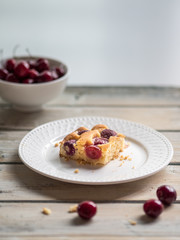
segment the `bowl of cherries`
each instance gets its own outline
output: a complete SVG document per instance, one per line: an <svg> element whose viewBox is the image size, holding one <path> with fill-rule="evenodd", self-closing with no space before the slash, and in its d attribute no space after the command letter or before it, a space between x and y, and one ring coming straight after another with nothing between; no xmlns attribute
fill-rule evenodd
<svg viewBox="0 0 180 240"><path fill-rule="evenodd" d="M0 96L5 100L11 103L14 109L22 111L30 112L40 110L44 104L61 94L65 88L67 82L68 76L68 69L66 65L60 61L48 58L36 57L17 57L13 58L4 60L0 68Z"/></svg>

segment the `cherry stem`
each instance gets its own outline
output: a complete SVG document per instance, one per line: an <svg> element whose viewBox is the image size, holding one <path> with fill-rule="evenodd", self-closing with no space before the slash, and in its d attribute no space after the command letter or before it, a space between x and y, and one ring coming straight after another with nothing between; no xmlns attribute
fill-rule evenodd
<svg viewBox="0 0 180 240"><path fill-rule="evenodd" d="M29 58L32 58L32 56L28 48L25 49L27 53L29 56Z"/></svg>
<svg viewBox="0 0 180 240"><path fill-rule="evenodd" d="M20 46L20 44L16 44L14 48L13 49L13 58L16 58L16 52L17 50Z"/></svg>

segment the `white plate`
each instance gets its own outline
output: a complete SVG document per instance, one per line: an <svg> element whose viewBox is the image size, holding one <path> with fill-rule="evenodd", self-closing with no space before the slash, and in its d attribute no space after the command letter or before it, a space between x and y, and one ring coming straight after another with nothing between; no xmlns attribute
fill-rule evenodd
<svg viewBox="0 0 180 240"><path fill-rule="evenodd" d="M98 185L122 183L141 179L156 173L166 166L171 161L173 154L173 149L171 144L167 138L160 133L148 127L141 124L120 119L101 117L79 117L77 118L72 118L59 120L42 125L29 132L22 140L19 146L19 155L21 159L28 167L37 172L48 177L63 181L82 184ZM78 164L74 161L66 161L59 158L59 147L54 147L55 143L63 139L64 136L81 126L91 128L95 125L101 123L107 125L109 128L126 135L126 141L130 142L130 146L122 154L125 156L129 155L132 160L125 160L123 165L120 166L121 162L118 158L112 161L105 166L101 167L95 167L87 165L83 166ZM79 173L74 173L75 168L79 168Z"/></svg>

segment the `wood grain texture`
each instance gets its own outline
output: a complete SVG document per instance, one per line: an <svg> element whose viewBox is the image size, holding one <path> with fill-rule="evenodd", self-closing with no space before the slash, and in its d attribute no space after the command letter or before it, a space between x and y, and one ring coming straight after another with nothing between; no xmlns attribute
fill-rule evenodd
<svg viewBox="0 0 180 240"><path fill-rule="evenodd" d="M165 236L161 237L157 237L139 236L137 237L133 235L133 236L119 236L99 235L95 235L95 234L91 236L85 235L78 235L78 234L74 236L66 235L56 234L56 236L52 236L44 235L43 237L41 233L41 236L36 235L28 237L29 236L18 236L18 238L14 237L3 236L5 237L5 240L32 240L32 238L38 240L45 240L43 239L50 240L62 240L60 239L67 240L179 240L179 237L169 237Z"/></svg>
<svg viewBox="0 0 180 240"><path fill-rule="evenodd" d="M21 163L21 161L18 155L18 147L21 140L27 133L27 131L1 131L0 134L0 163L17 163L15 162ZM164 132L161 134L163 134L169 139L173 146L174 150L174 156L172 159L171 163L180 163L180 143L179 145L180 139L180 132Z"/></svg>
<svg viewBox="0 0 180 240"><path fill-rule="evenodd" d="M158 130L180 130L180 108L176 107L167 107L161 108L155 107L149 108L141 107L143 108L129 107L127 108L121 107L73 107L50 107L52 108L47 108L42 111L29 114L27 113L22 113L14 111L8 108L0 108L0 128L8 130L9 129L14 129L29 130L39 125L47 122L69 117L88 116L102 116L120 118L137 122L142 123Z"/></svg>
<svg viewBox="0 0 180 240"><path fill-rule="evenodd" d="M158 105L163 106L175 106L180 105L180 88L154 87L67 87L64 93L46 105L50 106L59 105L65 106L70 105L83 105L94 106L101 105L106 106L115 105L119 106L123 105L128 106L149 106L154 105L154 106ZM5 106L9 105L4 100L0 99L0 104Z"/></svg>
<svg viewBox="0 0 180 240"><path fill-rule="evenodd" d="M115 201L137 201L146 200L150 198L154 198L156 195L156 190L160 185L167 184L174 186L178 193L180 193L180 166L169 166L165 169L153 176L140 180L130 183L118 184L112 185L96 186L92 186L75 184L67 183L51 179L40 175L31 170L23 165L0 165L0 200L8 201L15 200L23 200L27 201L31 200L40 201L79 201L87 199L98 201L106 201L110 202ZM180 200L180 196L178 195L178 200Z"/></svg>
<svg viewBox="0 0 180 240"><path fill-rule="evenodd" d="M137 236L146 237L148 236L155 237L169 236L176 237L180 236L180 230L179 226L180 216L180 204L175 204L165 210L159 218L155 220L149 218L144 215L142 207L143 203L137 204L126 204L122 203L110 204L98 204L98 214L90 221L86 221L79 218L76 213L71 214L67 212L71 204L67 203L58 204L32 203L0 203L1 214L0 223L0 233L3 238L3 232L5 236L38 236L47 236L51 237L59 235L69 237L76 237L81 236L85 238L89 236L94 237L98 236L102 239L104 236L115 237L122 236L120 237ZM48 216L41 213L43 206L52 209L52 214ZM132 226L129 222L129 220L134 220L137 224Z"/></svg>

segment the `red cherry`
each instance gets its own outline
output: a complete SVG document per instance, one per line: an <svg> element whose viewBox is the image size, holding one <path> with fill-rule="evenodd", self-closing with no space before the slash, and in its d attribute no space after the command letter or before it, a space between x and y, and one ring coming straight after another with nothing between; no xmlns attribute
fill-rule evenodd
<svg viewBox="0 0 180 240"><path fill-rule="evenodd" d="M5 69L0 69L0 79L5 80L6 79L8 75L8 71Z"/></svg>
<svg viewBox="0 0 180 240"><path fill-rule="evenodd" d="M21 82L25 84L30 84L34 83L34 79L27 78L29 79L25 79Z"/></svg>
<svg viewBox="0 0 180 240"><path fill-rule="evenodd" d="M161 186L158 188L156 193L159 200L163 203L167 205L169 205L175 201L177 197L177 195L176 191L172 186L164 185L162 186Z"/></svg>
<svg viewBox="0 0 180 240"><path fill-rule="evenodd" d="M54 80L59 78L57 72L53 70L52 72L51 70L51 74L53 79Z"/></svg>
<svg viewBox="0 0 180 240"><path fill-rule="evenodd" d="M34 69L30 69L28 72L28 77L32 79L34 79L38 77L39 73Z"/></svg>
<svg viewBox="0 0 180 240"><path fill-rule="evenodd" d="M35 69L36 67L36 61L34 60L29 60L28 63L30 67L30 69Z"/></svg>
<svg viewBox="0 0 180 240"><path fill-rule="evenodd" d="M28 75L29 69L29 65L26 61L22 61L18 64L17 65L14 70L16 76L20 78L26 77Z"/></svg>
<svg viewBox="0 0 180 240"><path fill-rule="evenodd" d="M159 216L162 212L164 208L162 203L158 200L151 199L151 200L146 201L144 204L143 208L145 213L149 216L155 218Z"/></svg>
<svg viewBox="0 0 180 240"><path fill-rule="evenodd" d="M55 69L58 75L58 77L62 77L65 73L65 70L63 65L61 63L60 67L56 67Z"/></svg>
<svg viewBox="0 0 180 240"><path fill-rule="evenodd" d="M94 141L94 145L99 145L108 143L108 139L106 138L95 138L93 139Z"/></svg>
<svg viewBox="0 0 180 240"><path fill-rule="evenodd" d="M40 72L42 72L46 70L49 70L49 63L47 59L38 59L36 65L36 69Z"/></svg>
<svg viewBox="0 0 180 240"><path fill-rule="evenodd" d="M75 153L75 149L74 145L76 142L76 140L72 139L73 140L69 140L65 142L63 146L65 151L66 151L66 154L69 155L73 156Z"/></svg>
<svg viewBox="0 0 180 240"><path fill-rule="evenodd" d="M113 130L109 129L105 129L101 132L101 136L104 138L105 138L109 139L111 136L115 136L118 134Z"/></svg>
<svg viewBox="0 0 180 240"><path fill-rule="evenodd" d="M10 73L10 75L9 73L6 79L8 82L20 83L19 82L19 81L14 74Z"/></svg>
<svg viewBox="0 0 180 240"><path fill-rule="evenodd" d="M16 65L16 60L14 59L8 59L6 62L5 67L9 72L13 72Z"/></svg>
<svg viewBox="0 0 180 240"><path fill-rule="evenodd" d="M54 80L53 79L50 71L46 71L42 72L39 76L38 75L37 82L41 83L39 82L46 82Z"/></svg>
<svg viewBox="0 0 180 240"><path fill-rule="evenodd" d="M99 147L92 145L88 145L90 146L86 146L85 151L87 156L92 159L99 159L100 158L102 153L101 154L101 149Z"/></svg>
<svg viewBox="0 0 180 240"><path fill-rule="evenodd" d="M92 201L85 201L81 202L78 206L77 211L80 217L87 220L91 218L95 215L97 211L97 207L95 203Z"/></svg>

